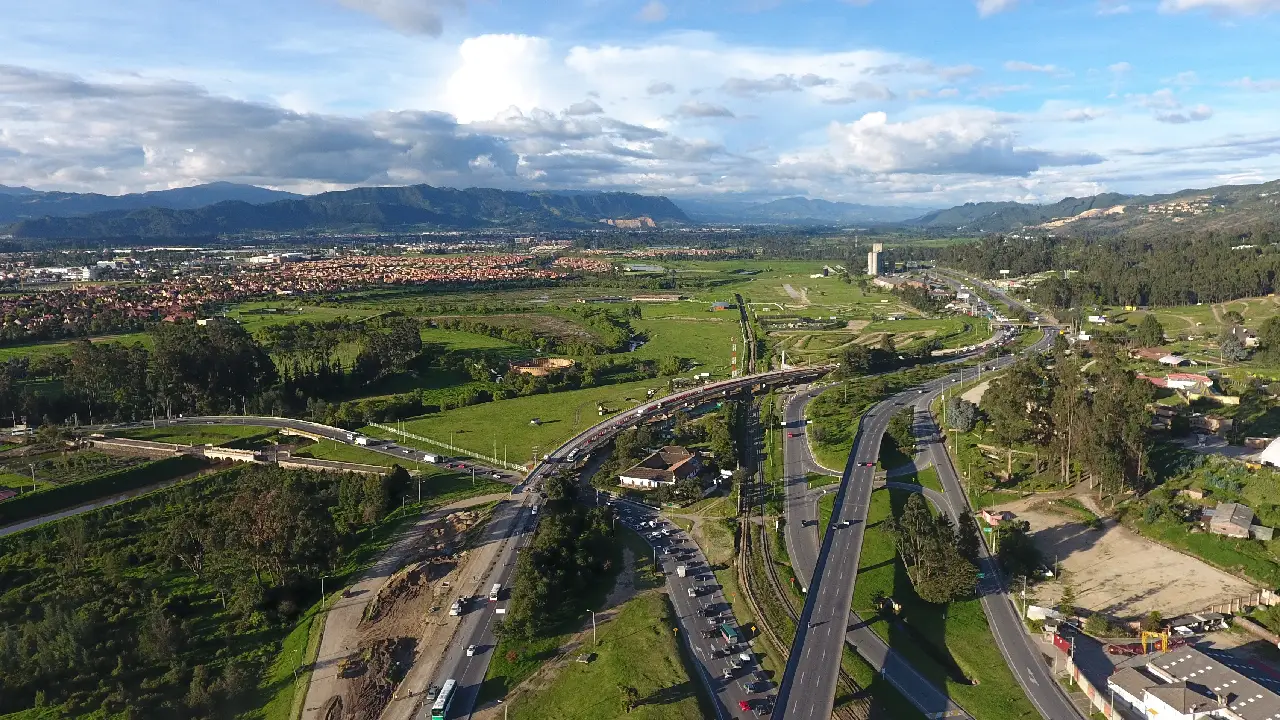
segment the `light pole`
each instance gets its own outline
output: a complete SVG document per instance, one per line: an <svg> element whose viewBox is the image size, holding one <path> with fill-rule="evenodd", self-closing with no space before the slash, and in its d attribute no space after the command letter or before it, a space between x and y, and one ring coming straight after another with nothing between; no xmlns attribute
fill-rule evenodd
<svg viewBox="0 0 1280 720"><path fill-rule="evenodd" d="M325 581L328 576L322 575L321 578L321 592L322 596L321 601L322 609L326 601L325 588Z"/></svg>
<svg viewBox="0 0 1280 720"><path fill-rule="evenodd" d="M598 645L597 629L596 622L596 613L592 610L589 609L588 612L590 613L592 621L593 639L593 645Z"/></svg>
<svg viewBox="0 0 1280 720"><path fill-rule="evenodd" d="M28 465L31 471L32 483L32 492L35 492L37 489L37 480L36 480L34 464L33 463Z"/></svg>

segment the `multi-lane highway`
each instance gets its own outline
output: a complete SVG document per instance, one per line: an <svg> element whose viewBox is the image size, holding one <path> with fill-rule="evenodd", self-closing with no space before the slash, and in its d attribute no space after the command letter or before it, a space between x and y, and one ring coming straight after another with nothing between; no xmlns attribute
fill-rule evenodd
<svg viewBox="0 0 1280 720"><path fill-rule="evenodd" d="M850 608L880 442L891 416L903 405L914 405L928 411L928 403L948 386L962 380L958 374L927 383L883 401L864 415L839 487L830 527L815 529L813 536L789 525L796 533L787 539L796 564L814 568L807 598L779 696L778 715L796 718L829 717L832 708L842 644L848 639L920 707L938 704L938 692L886 649L882 641L857 633L859 622L846 634L852 614ZM995 637L1010 666L1032 701L1047 719L1081 717L1045 669L1000 586L982 588L983 600ZM800 493L808 490L801 478L788 477L788 506L801 516L789 518L803 527L812 514ZM944 449L930 448L942 476L951 465ZM993 559L983 556L982 567L995 584L1000 575ZM820 532L823 539L811 566L803 546L812 547ZM1047 348L1052 336L1047 334L1027 352L1041 352ZM952 497L965 498L952 470ZM1012 356L991 363L998 368L1016 359ZM947 702L933 712L952 710L954 706ZM804 420L788 412L788 421Z"/></svg>

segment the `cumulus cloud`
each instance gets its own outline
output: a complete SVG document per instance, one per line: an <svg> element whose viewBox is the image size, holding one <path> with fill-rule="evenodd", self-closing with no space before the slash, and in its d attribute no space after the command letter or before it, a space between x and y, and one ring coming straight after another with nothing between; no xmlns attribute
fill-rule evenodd
<svg viewBox="0 0 1280 720"><path fill-rule="evenodd" d="M674 85L668 82L654 81L649 84L646 89L647 94L652 96L655 95L669 94L674 93L676 89Z"/></svg>
<svg viewBox="0 0 1280 720"><path fill-rule="evenodd" d="M868 75L923 75L934 76L947 81L954 81L971 77L980 73L981 69L975 66L968 64L953 66L938 66L931 62L925 61L913 61L911 62L900 62L869 66L863 68L862 73Z"/></svg>
<svg viewBox="0 0 1280 720"><path fill-rule="evenodd" d="M1057 74L1062 71L1056 66L1051 64L1039 65L1023 61L1007 61L1004 65L1005 69L1012 72L1033 72L1049 74Z"/></svg>
<svg viewBox="0 0 1280 720"><path fill-rule="evenodd" d="M754 78L730 77L722 84L721 90L729 94L742 97L750 97L762 94L780 92L793 92L808 88L831 86L836 84L836 79L809 73L799 76L779 73L767 78Z"/></svg>
<svg viewBox="0 0 1280 720"><path fill-rule="evenodd" d="M1061 118L1067 121L1080 123L1090 122L1099 118L1106 114L1105 110L1089 107L1083 107L1081 108L1074 108L1064 111Z"/></svg>
<svg viewBox="0 0 1280 720"><path fill-rule="evenodd" d="M577 116L583 116L604 113L603 109L599 104L592 100L587 100L574 103L565 110L566 115Z"/></svg>
<svg viewBox="0 0 1280 720"><path fill-rule="evenodd" d="M1155 119L1161 122L1173 124L1183 124L1207 120L1213 116L1213 109L1206 105L1201 104L1192 108L1164 111L1155 113Z"/></svg>
<svg viewBox="0 0 1280 720"><path fill-rule="evenodd" d="M870 112L850 124L832 123L828 131L829 143L826 160L833 168L880 173L990 175L997 176L1025 176L1043 167L1095 164L1103 159L1091 153L1056 153L1019 146L1015 133L1007 128L995 113L953 111L894 124L884 112Z"/></svg>
<svg viewBox="0 0 1280 720"><path fill-rule="evenodd" d="M1260 79L1256 80L1247 76L1227 83L1228 86L1256 92L1269 92L1280 91L1280 79Z"/></svg>
<svg viewBox="0 0 1280 720"><path fill-rule="evenodd" d="M1018 4L1018 0L976 0L976 5L980 16L985 17L1007 11L1012 9Z"/></svg>
<svg viewBox="0 0 1280 720"><path fill-rule="evenodd" d="M896 94L884 85L862 81L853 84L847 87L844 93L838 96L824 99L826 104L849 104L868 101L887 101L896 99Z"/></svg>
<svg viewBox="0 0 1280 720"><path fill-rule="evenodd" d="M724 106L700 101L689 101L679 106L675 111L675 116L690 118L715 118L720 117L731 118L735 116L733 112Z"/></svg>
<svg viewBox="0 0 1280 720"><path fill-rule="evenodd" d="M648 23L656 23L664 21L668 16L668 7L660 0L651 0L641 7L636 16L638 20Z"/></svg>
<svg viewBox="0 0 1280 720"><path fill-rule="evenodd" d="M1280 0L1161 0L1160 11L1175 13L1203 9L1225 14L1256 15L1280 10Z"/></svg>
<svg viewBox="0 0 1280 720"><path fill-rule="evenodd" d="M345 7L372 15L391 27L406 34L420 34L435 37L439 36L443 29L443 15L446 10L461 11L465 9L465 0L337 0Z"/></svg>

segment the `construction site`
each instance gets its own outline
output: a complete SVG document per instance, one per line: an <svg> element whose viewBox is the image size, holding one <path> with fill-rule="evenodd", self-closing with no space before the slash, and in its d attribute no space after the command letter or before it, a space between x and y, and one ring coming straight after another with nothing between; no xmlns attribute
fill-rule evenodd
<svg viewBox="0 0 1280 720"><path fill-rule="evenodd" d="M492 514L492 505L440 514L417 528L417 538L398 559L401 567L376 588L369 590L354 586L343 593L341 601L359 600L364 608L355 625L347 628L346 647L352 648L329 669L317 668L311 684L312 697L327 697L319 707L309 708L321 720L375 720L381 717L410 718L420 698L396 695L405 678L429 678L462 619L449 611L454 602L467 602L478 590L468 580L489 561L487 547L473 548L473 542ZM426 682L410 683L405 687L426 687Z"/></svg>

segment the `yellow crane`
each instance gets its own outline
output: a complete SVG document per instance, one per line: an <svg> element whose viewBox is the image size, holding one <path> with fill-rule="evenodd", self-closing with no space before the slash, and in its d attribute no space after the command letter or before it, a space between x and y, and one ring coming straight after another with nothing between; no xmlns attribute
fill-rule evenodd
<svg viewBox="0 0 1280 720"><path fill-rule="evenodd" d="M1148 654L1150 651L1148 647L1148 641L1151 640L1153 645L1163 652L1169 649L1170 632L1167 629L1162 631L1141 631L1141 640L1144 654Z"/></svg>

